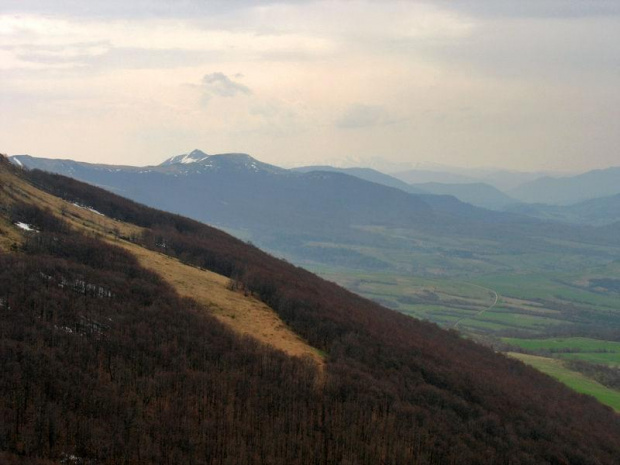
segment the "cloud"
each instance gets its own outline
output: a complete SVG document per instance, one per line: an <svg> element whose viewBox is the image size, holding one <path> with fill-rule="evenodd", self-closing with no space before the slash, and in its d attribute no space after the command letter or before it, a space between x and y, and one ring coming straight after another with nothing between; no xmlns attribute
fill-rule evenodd
<svg viewBox="0 0 620 465"><path fill-rule="evenodd" d="M68 14L74 16L89 18L156 18L161 17L194 18L198 15L225 15L231 12L255 7L257 2L253 0L186 0L178 2L172 2L168 0L134 0L130 2L123 0L79 0L57 0L53 1L47 0L4 0L0 6L0 12L16 13L57 14ZM294 4L305 3L312 0L261 0L261 4L282 3L289 3Z"/></svg>
<svg viewBox="0 0 620 465"><path fill-rule="evenodd" d="M480 17L523 18L575 18L598 17L608 17L620 15L620 3L616 0L521 0L517 1L511 0L462 0L455 2L451 0L436 0L437 4L454 10Z"/></svg>
<svg viewBox="0 0 620 465"><path fill-rule="evenodd" d="M0 6L0 13L31 13L49 15L58 14L89 18L127 19L132 18L194 18L202 16L216 16L221 19L241 11L267 7L283 7L317 6L321 9L339 3L348 7L354 6L361 2L328 2L317 0L236 0L186 0L179 2L170 2L170 0L134 0L130 2L123 0L79 0L4 0ZM432 5L473 15L479 17L586 17L620 15L620 3L616 0L446 0L419 0L415 1L386 0L375 3L382 6L392 4L409 10L419 5ZM371 6L370 2L365 7Z"/></svg>
<svg viewBox="0 0 620 465"><path fill-rule="evenodd" d="M249 95L253 93L248 87L238 82L234 81L222 72L216 72L205 75L202 80L202 84L205 91L208 96L233 97L242 94Z"/></svg>
<svg viewBox="0 0 620 465"><path fill-rule="evenodd" d="M514 82L518 79L532 81L581 82L584 92L617 78L620 53L620 37L619 18L566 18L549 20L542 18L514 18L507 20L493 18L479 24L476 30L465 40L447 44L437 43L418 48L419 53L455 69L468 72L474 71L489 78L509 79Z"/></svg>
<svg viewBox="0 0 620 465"><path fill-rule="evenodd" d="M371 127L388 123L387 112L383 106L375 105L369 105L357 103L356 104L350 105L336 122L336 126L340 128L350 129Z"/></svg>

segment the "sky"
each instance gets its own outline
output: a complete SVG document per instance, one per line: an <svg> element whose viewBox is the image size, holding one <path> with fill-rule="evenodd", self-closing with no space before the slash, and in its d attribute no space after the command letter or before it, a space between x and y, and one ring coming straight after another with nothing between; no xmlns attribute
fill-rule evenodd
<svg viewBox="0 0 620 465"><path fill-rule="evenodd" d="M431 164L467 167L493 167L526 171L550 170L579 171L620 165L620 3L616 0L436 0L431 2L386 0L279 1L217 0L0 0L0 152L113 164L150 165L197 148L209 153L244 152L266 162L288 167L315 164L372 166L386 171Z"/></svg>

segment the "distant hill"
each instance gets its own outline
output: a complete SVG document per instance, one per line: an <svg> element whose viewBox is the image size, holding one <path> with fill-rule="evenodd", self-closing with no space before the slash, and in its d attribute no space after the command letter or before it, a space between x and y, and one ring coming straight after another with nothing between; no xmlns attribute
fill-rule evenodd
<svg viewBox="0 0 620 465"><path fill-rule="evenodd" d="M427 183L444 183L446 184L459 183L463 184L477 182L477 179L463 174L460 174L447 171L439 171L419 169L413 169L405 171L393 173L392 176L405 182L413 185Z"/></svg>
<svg viewBox="0 0 620 465"><path fill-rule="evenodd" d="M571 205L561 206L538 204L521 204L510 207L507 211L523 214L547 220L562 221L562 222L600 226L620 221L620 194L612 196L597 198L588 200Z"/></svg>
<svg viewBox="0 0 620 465"><path fill-rule="evenodd" d="M321 463L520 464L558 464L613 465L620 455L620 418L611 410L523 364L438 327L386 309L213 228L183 217L155 210L72 179L39 171L21 171L0 158L0 449L1 463L44 465L55 463L110 464L122 463L159 464L163 463L300 465ZM259 318L275 318L274 331L285 329L313 354L302 356L273 345L274 336L241 332L238 321L246 312L235 313L227 298L251 313L251 306L261 306ZM228 157L227 163L253 166L245 157Z"/></svg>
<svg viewBox="0 0 620 465"><path fill-rule="evenodd" d="M451 195L463 202L487 209L502 210L508 206L520 203L491 185L480 182L469 182L461 183L456 181L474 180L463 175L447 172L438 172L414 170L397 174L406 179L445 179L449 182L427 182L411 184L400 179L369 168L337 168L329 166L310 166L306 167L294 168L295 171L304 172L319 171L340 172L373 182L400 189L406 192L417 194Z"/></svg>
<svg viewBox="0 0 620 465"><path fill-rule="evenodd" d="M424 183L461 184L483 183L492 186L505 193L521 185L543 177L552 175L548 172L526 172L494 168L458 167L445 166L440 164L427 163L423 163L413 169L391 173L395 177L409 183L416 184Z"/></svg>
<svg viewBox="0 0 620 465"><path fill-rule="evenodd" d="M410 193L421 194L430 193L422 189L413 186L392 176L380 172L370 168L338 168L330 166L307 166L295 168L292 170L304 173L308 173L314 171L318 171L337 172L347 174L355 177L387 186L397 188Z"/></svg>
<svg viewBox="0 0 620 465"><path fill-rule="evenodd" d="M607 169L590 171L576 176L559 178L545 177L522 185L508 192L509 195L521 201L529 203L540 203L554 205L569 205L595 198L611 196L620 193L620 167L613 167Z"/></svg>
<svg viewBox="0 0 620 465"><path fill-rule="evenodd" d="M500 210L519 202L490 185L483 183L452 184L438 183L423 183L412 186L429 193L439 195L452 195L462 201L479 207L497 210Z"/></svg>

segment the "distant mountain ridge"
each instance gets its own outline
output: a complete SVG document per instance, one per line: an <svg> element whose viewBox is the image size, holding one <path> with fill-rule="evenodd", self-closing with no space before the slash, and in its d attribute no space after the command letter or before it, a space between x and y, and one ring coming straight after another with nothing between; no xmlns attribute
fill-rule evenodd
<svg viewBox="0 0 620 465"><path fill-rule="evenodd" d="M429 194L411 186L412 194L403 190L406 184L374 170L366 169L336 169L317 171L313 167L289 170L261 162L246 154L233 153L210 155L198 150L173 157L156 166L130 167L86 163L21 156L15 156L10 159L32 169L40 169L73 177L108 189L149 205L183 214L229 228L273 228L273 222L288 217L284 229L293 224L309 233L324 229L327 225L380 224L405 227L415 224L421 227L456 219L460 222L469 220L496 223L517 221L510 215L481 209L442 195ZM386 186L383 182L391 182L395 187Z"/></svg>
<svg viewBox="0 0 620 465"><path fill-rule="evenodd" d="M178 162L146 167L122 167L45 159L23 156L10 158L32 169L40 169L80 179L152 206L198 218L219 226L236 229L249 229L255 232L274 228L276 223L285 219L281 230L300 229L309 234L315 234L333 224L336 232L347 225L358 223L393 224L406 224L416 218L420 220L430 215L432 210L427 203L400 190L383 186L337 172L296 172L260 162L246 154L220 154L201 157L190 163Z"/></svg>
<svg viewBox="0 0 620 465"><path fill-rule="evenodd" d="M316 166L309 166L293 168L294 171L305 173L317 171L337 172L350 175L355 177L387 186L397 188L409 193L420 194L430 193L429 192L411 185L394 177L371 168L357 168L353 167L347 168L341 168L325 165L318 165Z"/></svg>
<svg viewBox="0 0 620 465"><path fill-rule="evenodd" d="M402 171L389 172L395 177L409 183L415 184L432 182L450 184L460 184L483 183L490 185L505 193L525 183L547 176L555 175L554 173L544 172L527 172L496 168L457 167L445 166L440 164L430 163L420 163L414 168Z"/></svg>
<svg viewBox="0 0 620 465"><path fill-rule="evenodd" d="M507 209L509 211L547 220L551 220L577 224L585 224L599 226L610 224L620 220L620 193L612 196L591 199L570 205L521 204L513 206Z"/></svg>
<svg viewBox="0 0 620 465"><path fill-rule="evenodd" d="M85 170L90 170L102 173L135 173L140 174L151 173L174 174L198 174L208 170L223 170L246 169L256 172L260 171L285 174L288 170L256 160L248 154L240 153L229 153L209 155L197 149L192 152L171 157L158 165L141 167L103 164L96 164L65 159L52 159L37 157L33 157L29 155L17 155L9 157L10 161L17 165L67 175L78 174Z"/></svg>
<svg viewBox="0 0 620 465"><path fill-rule="evenodd" d="M351 175L362 179L397 188L409 193L418 194L451 195L463 202L479 207L497 210L501 210L510 205L518 203L518 201L508 196L496 188L488 184L478 182L460 183L455 184L432 182L413 184L408 183L396 177L368 168L340 168L319 165L296 168L293 169L300 172L321 171L339 172ZM447 179L457 179L461 181L461 177L447 177Z"/></svg>
<svg viewBox="0 0 620 465"><path fill-rule="evenodd" d="M415 194L336 171L311 171L306 173L282 168L259 161L244 153L209 155L191 152L157 166L128 167L36 158L27 156L12 157L13 163L66 175L101 187L147 205L191 217L230 231L239 237L250 240L271 251L296 260L314 260L344 263L353 268L385 268L386 263L365 252L362 248L378 244L396 249L410 250L413 244L431 253L442 249L447 259L472 251L463 252L461 244L468 239L473 240L475 253L490 263L488 241L501 250L510 250L514 253L537 253L550 247L546 239L612 244L619 240L604 231L577 227L562 227L523 215L492 211L464 203L450 195Z"/></svg>
<svg viewBox="0 0 620 465"><path fill-rule="evenodd" d="M393 176L409 184L438 183L469 183L476 182L477 179L466 175L444 171L440 171L419 169L414 169L401 172L394 173Z"/></svg>
<svg viewBox="0 0 620 465"><path fill-rule="evenodd" d="M574 176L558 178L554 177L544 177L522 185L508 192L508 194L519 200L529 203L540 203L552 205L570 205L590 199L615 195L620 193L620 167L611 167L606 169L589 171L585 173Z"/></svg>
<svg viewBox="0 0 620 465"><path fill-rule="evenodd" d="M501 210L519 202L489 184L481 183L450 184L444 183L423 183L421 184L415 184L412 186L432 194L441 195L452 195L462 201L479 207L497 210Z"/></svg>

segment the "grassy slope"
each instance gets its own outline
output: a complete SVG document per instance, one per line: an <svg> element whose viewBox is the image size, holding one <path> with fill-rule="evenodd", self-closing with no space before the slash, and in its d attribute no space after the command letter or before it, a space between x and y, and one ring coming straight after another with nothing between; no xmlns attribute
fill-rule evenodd
<svg viewBox="0 0 620 465"><path fill-rule="evenodd" d="M41 191L4 171L0 171L0 199L3 204L10 204L12 199L49 208L54 214L65 219L73 227L84 232L102 236L115 245L120 245L134 255L144 267L158 274L182 296L193 298L210 310L216 318L240 334L252 337L263 343L268 344L292 356L309 357L322 367L323 361L317 350L310 346L289 328L272 309L252 296L228 289L229 279L213 272L186 265L175 259L149 250L119 238L139 234L143 228L106 217L87 208L77 206ZM0 215L0 249L9 250L11 244L21 243L23 232Z"/></svg>
<svg viewBox="0 0 620 465"><path fill-rule="evenodd" d="M567 369L563 364L561 360L527 354L515 353L508 353L512 357L518 359L555 378L578 392L593 396L602 403L608 405L618 412L620 412L620 392L606 387L597 382L592 380L577 372Z"/></svg>
<svg viewBox="0 0 620 465"><path fill-rule="evenodd" d="M217 319L229 326L239 333L253 337L260 341L279 349L292 356L308 357L314 360L317 364L322 365L323 361L317 350L310 346L289 328L272 309L254 297L229 289L229 279L213 272L186 265L171 257L153 252L128 242L124 242L120 244L137 258L142 266L155 272L175 288L180 295L192 298L207 307Z"/></svg>
<svg viewBox="0 0 620 465"><path fill-rule="evenodd" d="M565 358L570 358L615 366L620 363L620 342L610 341L581 337L564 337L562 338L528 339L518 338L502 338L502 342L532 351L548 351L558 357Z"/></svg>

